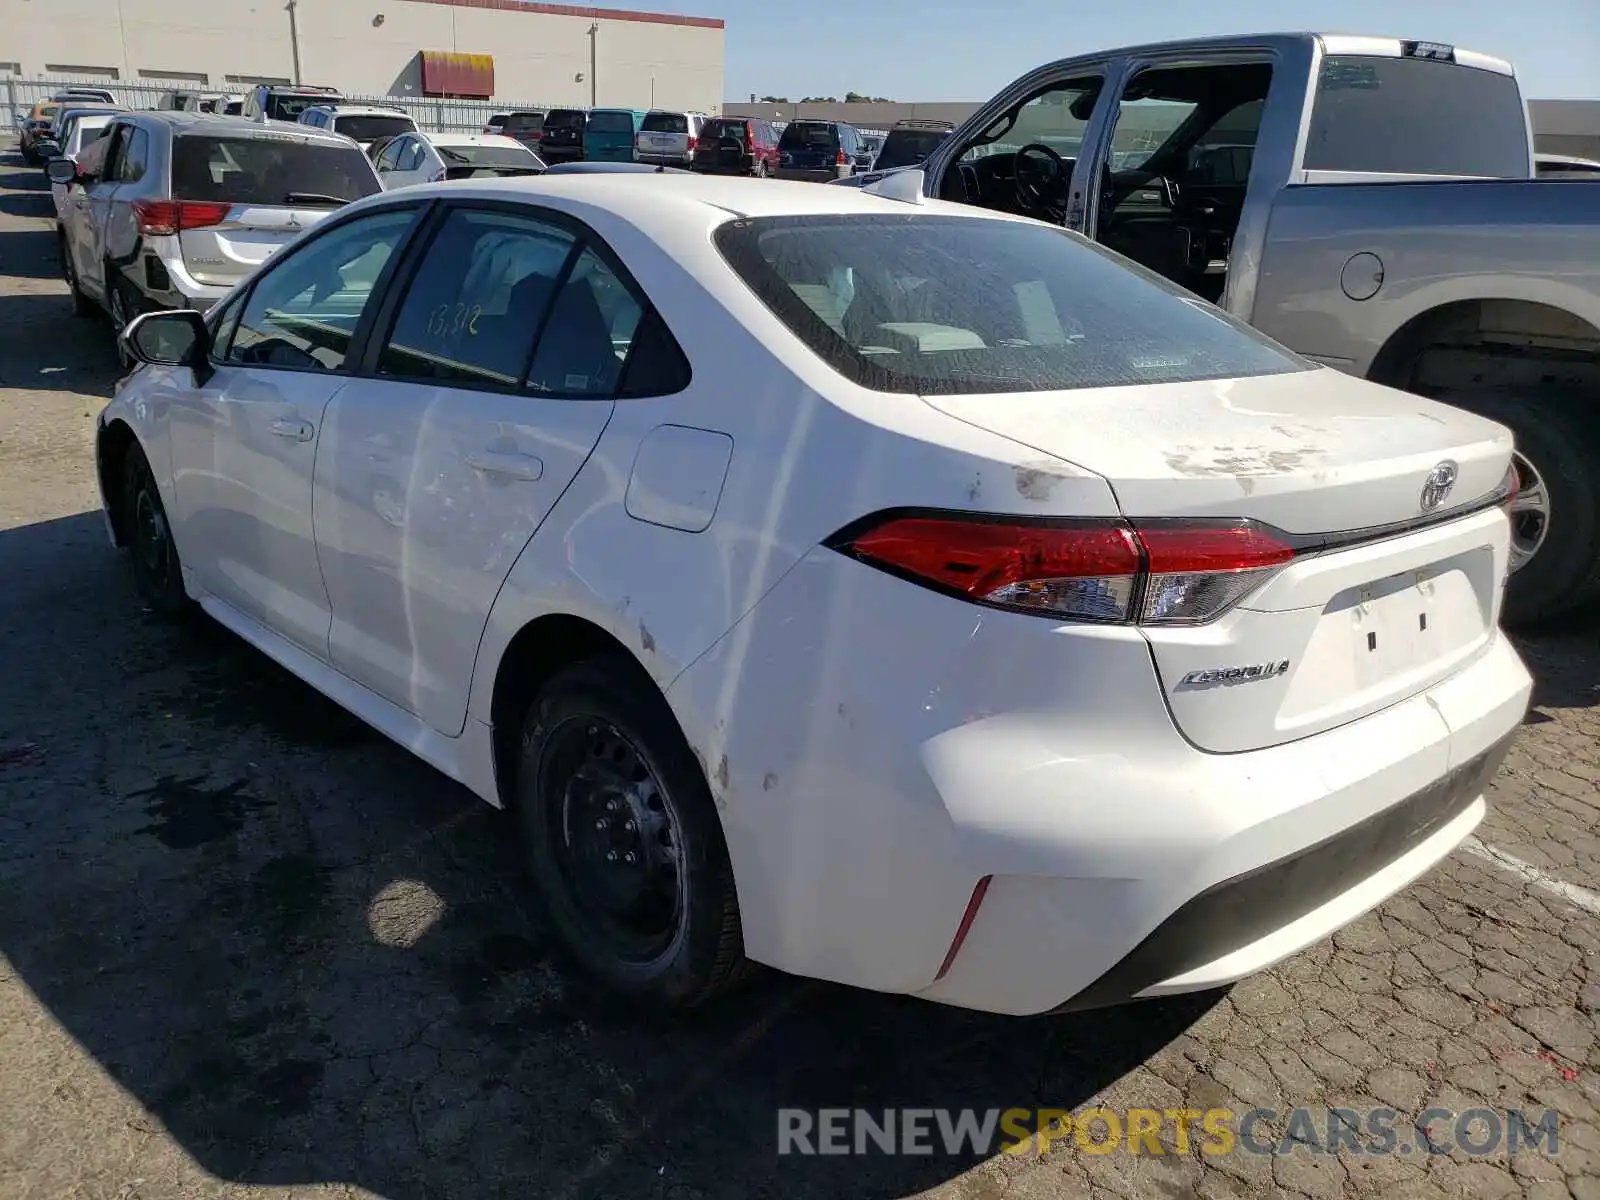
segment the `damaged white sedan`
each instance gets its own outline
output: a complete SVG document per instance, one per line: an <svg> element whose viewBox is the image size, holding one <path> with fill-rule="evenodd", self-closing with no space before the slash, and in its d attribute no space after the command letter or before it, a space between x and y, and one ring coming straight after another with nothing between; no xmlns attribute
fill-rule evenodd
<svg viewBox="0 0 1600 1200"><path fill-rule="evenodd" d="M524 854L554 930L581 964L614 987L656 1003L695 1003L734 981L745 963L1007 1014L1081 1008L1218 985L1259 970L1337 929L1438 863L1483 817L1485 788L1529 702L1530 678L1497 624L1508 557L1511 437L1499 424L1320 368L1074 234L1031 220L854 190L681 175L603 175L408 187L344 207L211 310L142 316L126 335L142 363L100 418L97 453L108 522L147 603L172 614L197 606L393 739L517 818Z"/></svg>

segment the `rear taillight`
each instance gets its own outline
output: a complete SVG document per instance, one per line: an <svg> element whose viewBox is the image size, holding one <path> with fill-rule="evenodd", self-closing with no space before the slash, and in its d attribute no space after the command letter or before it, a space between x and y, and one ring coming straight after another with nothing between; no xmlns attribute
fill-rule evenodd
<svg viewBox="0 0 1600 1200"><path fill-rule="evenodd" d="M753 125L749 122L744 122L744 141L747 147L755 148L756 143L756 139L754 134Z"/></svg>
<svg viewBox="0 0 1600 1200"><path fill-rule="evenodd" d="M836 165L845 165L847 162L847 158L845 153L841 147L837 152L835 161Z"/></svg>
<svg viewBox="0 0 1600 1200"><path fill-rule="evenodd" d="M696 149L697 143L697 139L695 135L692 134L687 137L686 147L688 152L692 152Z"/></svg>
<svg viewBox="0 0 1600 1200"><path fill-rule="evenodd" d="M988 605L1057 618L1150 625L1199 624L1218 618L1296 556L1293 545L1251 521L1160 522L1133 526L1112 521L1039 521L935 515L895 516L851 528L827 543L834 549L922 585Z"/></svg>
<svg viewBox="0 0 1600 1200"><path fill-rule="evenodd" d="M165 200L136 200L132 205L140 233L145 236L169 236L185 230L217 225L225 220L232 205L219 203Z"/></svg>

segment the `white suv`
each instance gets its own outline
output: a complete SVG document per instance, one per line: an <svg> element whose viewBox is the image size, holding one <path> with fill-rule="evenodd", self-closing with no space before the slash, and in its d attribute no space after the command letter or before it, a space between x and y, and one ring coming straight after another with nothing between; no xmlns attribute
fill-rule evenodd
<svg viewBox="0 0 1600 1200"><path fill-rule="evenodd" d="M418 127L414 119L402 110L393 107L338 104L326 104L309 107L300 114L299 123L352 138L363 150L367 150L377 141L416 131Z"/></svg>

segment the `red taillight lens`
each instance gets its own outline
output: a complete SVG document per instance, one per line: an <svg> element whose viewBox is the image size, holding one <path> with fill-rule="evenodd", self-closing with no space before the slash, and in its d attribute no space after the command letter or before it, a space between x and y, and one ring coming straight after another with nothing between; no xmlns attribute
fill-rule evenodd
<svg viewBox="0 0 1600 1200"><path fill-rule="evenodd" d="M1116 522L1048 522L944 516L895 516L829 542L835 549L909 579L986 604L1058 618L1149 624L1199 624L1221 616L1296 555L1294 546L1250 522L1160 523L1136 528Z"/></svg>
<svg viewBox="0 0 1600 1200"><path fill-rule="evenodd" d="M696 149L697 143L697 137L691 134L687 138L687 151L692 152Z"/></svg>
<svg viewBox="0 0 1600 1200"><path fill-rule="evenodd" d="M845 165L847 162L847 156L841 147L836 154L836 165Z"/></svg>
<svg viewBox="0 0 1600 1200"><path fill-rule="evenodd" d="M201 228L218 224L225 220L232 205L203 202L162 200L137 200L132 205L141 235L149 236L169 236L187 229Z"/></svg>

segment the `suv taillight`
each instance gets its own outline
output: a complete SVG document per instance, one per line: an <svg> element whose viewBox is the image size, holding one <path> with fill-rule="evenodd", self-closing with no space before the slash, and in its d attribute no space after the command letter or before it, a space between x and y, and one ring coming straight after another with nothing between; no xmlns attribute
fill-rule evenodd
<svg viewBox="0 0 1600 1200"><path fill-rule="evenodd" d="M697 137L693 134L689 134L686 143L686 150L691 153L694 152L697 146Z"/></svg>
<svg viewBox="0 0 1600 1200"><path fill-rule="evenodd" d="M837 151L835 163L842 166L846 164L848 160L844 151L841 146Z"/></svg>
<svg viewBox="0 0 1600 1200"><path fill-rule="evenodd" d="M170 236L187 229L202 228L219 224L225 220L232 205L223 203L165 200L136 200L132 205L140 234L146 236Z"/></svg>
<svg viewBox="0 0 1600 1200"><path fill-rule="evenodd" d="M1199 625L1221 616L1295 557L1296 547L1253 521L1162 521L1135 526L1113 521L1073 521L955 515L891 516L854 525L826 543L829 547L918 584L983 604L1052 618L1148 625Z"/></svg>

